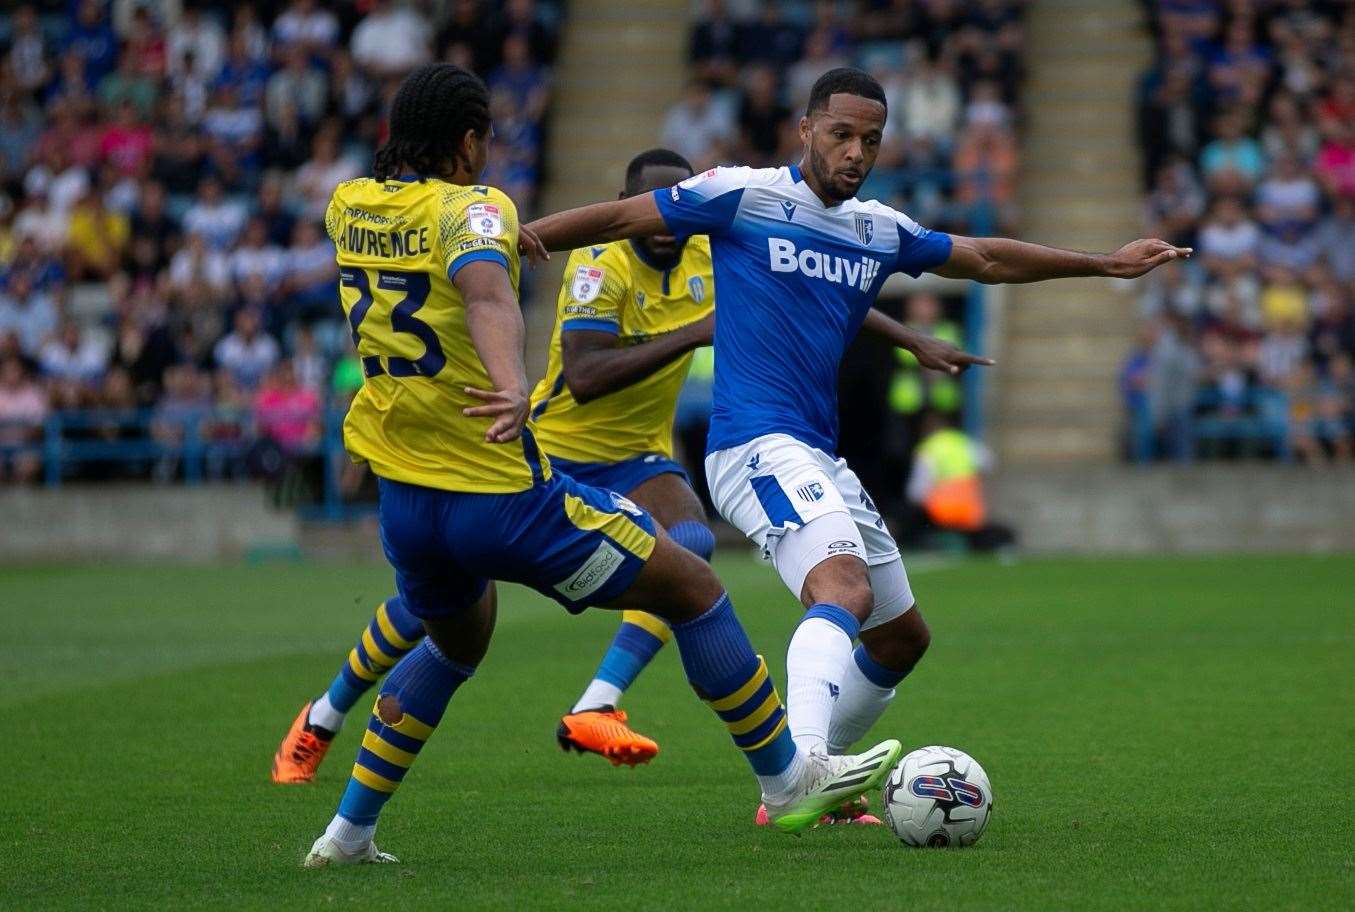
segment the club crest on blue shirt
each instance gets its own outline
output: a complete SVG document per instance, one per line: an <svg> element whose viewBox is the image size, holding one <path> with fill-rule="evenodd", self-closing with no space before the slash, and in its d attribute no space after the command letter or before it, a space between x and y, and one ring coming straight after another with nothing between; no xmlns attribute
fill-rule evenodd
<svg viewBox="0 0 1355 912"><path fill-rule="evenodd" d="M873 218L867 215L855 214L854 218L855 232L862 244L866 245L870 245L874 235Z"/></svg>
<svg viewBox="0 0 1355 912"><path fill-rule="evenodd" d="M688 281L688 286L691 297L698 303L703 302L705 295L705 285L702 276L691 276Z"/></svg>

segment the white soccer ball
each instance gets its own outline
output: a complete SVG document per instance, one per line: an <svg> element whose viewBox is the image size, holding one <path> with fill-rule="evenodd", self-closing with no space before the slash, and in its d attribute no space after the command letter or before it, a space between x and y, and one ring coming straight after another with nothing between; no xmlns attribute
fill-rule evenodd
<svg viewBox="0 0 1355 912"><path fill-rule="evenodd" d="M974 845L986 827L993 807L993 795L987 775L977 761L962 751L944 746L929 746L915 750L903 757L888 777L883 788L884 819L897 837L907 846L960 847Z"/></svg>

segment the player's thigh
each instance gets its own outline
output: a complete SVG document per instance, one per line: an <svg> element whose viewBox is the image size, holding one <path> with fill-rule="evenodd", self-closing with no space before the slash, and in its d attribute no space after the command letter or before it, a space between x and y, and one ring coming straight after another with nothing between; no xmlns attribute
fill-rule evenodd
<svg viewBox="0 0 1355 912"><path fill-rule="evenodd" d="M553 473L550 479L522 492L493 495L467 495L448 535L460 561L494 579L524 584L561 603L571 614L612 601L631 585L656 547L657 528L651 516L625 498L609 490L583 485L565 474Z"/></svg>
<svg viewBox="0 0 1355 912"><path fill-rule="evenodd" d="M807 607L821 602L839 605L864 622L869 615L873 600L864 547L858 528L845 509L820 516L801 527L785 531L772 542L772 562L787 587Z"/></svg>
<svg viewBox="0 0 1355 912"><path fill-rule="evenodd" d="M670 472L666 472L647 479L625 494L628 498L649 512L660 525L666 529L671 528L681 522L698 522L704 524L706 520L703 506L685 476Z"/></svg>
<svg viewBox="0 0 1355 912"><path fill-rule="evenodd" d="M853 470L849 467L844 459L837 459L832 468L833 482L858 529L866 551L866 560L869 565L875 566L894 561L899 555L899 548L874 502Z"/></svg>
<svg viewBox="0 0 1355 912"><path fill-rule="evenodd" d="M453 510L455 494L379 478L379 527L383 550L395 573L397 590L411 613L424 622L457 616L482 600L490 584L486 576L467 570L447 543L446 527Z"/></svg>
<svg viewBox="0 0 1355 912"><path fill-rule="evenodd" d="M663 529L658 528L654 549L627 589L617 597L601 606L608 609L644 611L662 618L672 624L692 620L713 606L726 590L708 563L672 540Z"/></svg>
<svg viewBox="0 0 1355 912"><path fill-rule="evenodd" d="M786 435L774 434L761 437L735 447L709 454L706 460L707 479L713 503L722 516L755 543L766 557L773 557L778 539L790 531L801 528L827 514L848 512L831 476L831 463L826 467L821 453Z"/></svg>

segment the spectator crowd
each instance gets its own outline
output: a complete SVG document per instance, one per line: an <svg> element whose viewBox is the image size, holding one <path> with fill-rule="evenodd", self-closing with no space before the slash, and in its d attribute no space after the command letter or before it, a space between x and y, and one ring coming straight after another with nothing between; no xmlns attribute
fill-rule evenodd
<svg viewBox="0 0 1355 912"><path fill-rule="evenodd" d="M385 132L385 107L404 73L426 60L448 60L480 72L490 89L495 135L486 181L501 187L530 215L541 179L551 85L564 3L544 0L288 0L275 4L194 0L45 0L0 12L0 482L35 480L54 446L64 454L59 473L84 477L125 474L171 479L191 472L239 473L276 463L277 454L316 452L329 406L342 405L362 381L337 304L334 251L319 222L335 183L364 173ZM691 80L665 119L661 142L687 155L699 169L722 162L774 165L798 158L797 122L814 79L833 65L859 64L884 84L891 111L877 166L862 194L891 202L931 227L972 233L1013 228L1025 0L707 0L695 15L687 46ZM928 410L956 415L964 402L955 385L887 352L871 386L911 436ZM958 336L958 302L922 295L898 312L920 326Z"/></svg>
<svg viewBox="0 0 1355 912"><path fill-rule="evenodd" d="M689 39L690 78L682 97L667 113L661 142L687 156L698 170L720 163L778 165L799 159L798 122L816 77L835 66L856 65L872 73L886 89L889 117L876 168L860 195L891 203L930 227L967 231L1008 229L1014 224L1023 41L1023 0L878 0L800 2L706 0Z"/></svg>
<svg viewBox="0 0 1355 912"><path fill-rule="evenodd" d="M1123 368L1122 387L1128 420L1127 451L1136 461L1258 455L1315 462L1350 461L1355 455L1355 20L1355 4L1316 0L1151 0L1148 5L1158 52L1139 89L1139 132L1145 157L1145 231L1196 248L1194 258L1156 270L1144 287L1142 340Z"/></svg>
<svg viewBox="0 0 1355 912"><path fill-rule="evenodd" d="M531 0L431 2L290 0L276 4L190 0L49 0L0 14L0 483L35 479L55 415L63 416L57 442L83 444L91 465L66 464L65 473L177 476L185 469L172 454L188 440L206 451L209 472L244 471L260 441L285 454L315 450L327 403L344 400L362 382L337 302L334 251L319 222L335 184L364 173L385 132L384 107L407 71L430 60L446 60L477 70L490 88L496 132L487 176L530 212L539 183L560 5ZM149 442L146 460L99 465L99 444Z"/></svg>

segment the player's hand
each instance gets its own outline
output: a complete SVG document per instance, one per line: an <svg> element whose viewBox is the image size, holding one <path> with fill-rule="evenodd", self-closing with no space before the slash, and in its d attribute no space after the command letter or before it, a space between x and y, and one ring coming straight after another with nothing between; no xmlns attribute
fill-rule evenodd
<svg viewBox="0 0 1355 912"><path fill-rule="evenodd" d="M522 390L514 389L489 391L466 387L465 392L486 404L464 408L463 415L467 417L490 417L495 419L484 435L488 443L506 443L515 440L520 436L528 416L529 398Z"/></svg>
<svg viewBox="0 0 1355 912"><path fill-rule="evenodd" d="M1107 276L1118 278L1135 278L1144 274L1171 260L1187 258L1193 253L1193 248L1177 247L1159 239L1151 238L1137 240L1124 246L1114 253L1103 257L1103 265Z"/></svg>
<svg viewBox="0 0 1355 912"><path fill-rule="evenodd" d="M550 259L550 254L534 230L523 224L519 229L519 254L526 256L531 264L538 265Z"/></svg>
<svg viewBox="0 0 1355 912"><path fill-rule="evenodd" d="M995 364L994 359L973 355L944 340L929 336L922 336L908 348L922 367L956 376L972 365L991 366Z"/></svg>

